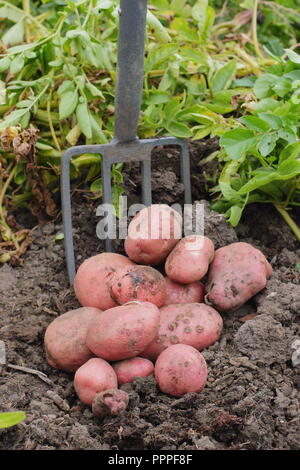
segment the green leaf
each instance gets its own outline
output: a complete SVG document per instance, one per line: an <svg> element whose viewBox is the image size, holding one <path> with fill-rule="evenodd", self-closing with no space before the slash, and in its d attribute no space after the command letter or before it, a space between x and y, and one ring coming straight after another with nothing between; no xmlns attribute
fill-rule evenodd
<svg viewBox="0 0 300 470"><path fill-rule="evenodd" d="M102 194L102 178L99 178L95 180L90 186L90 191L93 192L101 192Z"/></svg>
<svg viewBox="0 0 300 470"><path fill-rule="evenodd" d="M12 75L16 75L17 73L21 71L24 66L24 58L21 56L17 56L11 61L10 68L10 72Z"/></svg>
<svg viewBox="0 0 300 470"><path fill-rule="evenodd" d="M274 75L270 74L262 74L256 81L254 85L253 90L257 98L260 99L266 98L272 94L272 88L274 84L278 79L279 78Z"/></svg>
<svg viewBox="0 0 300 470"><path fill-rule="evenodd" d="M197 131L194 135L192 139L193 140L197 140L202 139L207 136L210 135L213 128L213 126L211 125L207 125L205 126L197 126ZM195 131L196 127L195 127L191 130Z"/></svg>
<svg viewBox="0 0 300 470"><path fill-rule="evenodd" d="M161 104L166 103L170 101L170 97L169 93L166 92L161 90L157 90L153 89L155 90L151 90L149 96L146 100L146 104L148 105L153 104Z"/></svg>
<svg viewBox="0 0 300 470"><path fill-rule="evenodd" d="M9 57L5 57L1 59L0 60L0 73L7 70L10 66L10 64L11 62Z"/></svg>
<svg viewBox="0 0 300 470"><path fill-rule="evenodd" d="M162 24L157 17L148 10L147 13L147 18L146 16L147 24L148 26L153 29L154 33L155 36L158 41L165 43L171 41L171 38L167 31L167 30Z"/></svg>
<svg viewBox="0 0 300 470"><path fill-rule="evenodd" d="M169 102L164 108L163 110L165 118L167 122L174 119L174 118L180 109L182 108L183 104L184 103L180 102L180 97L176 97L169 101Z"/></svg>
<svg viewBox="0 0 300 470"><path fill-rule="evenodd" d="M166 126L165 126L168 132L176 137L183 138L188 138L192 136L193 135L191 130L185 124L174 121L170 121L172 122L168 122Z"/></svg>
<svg viewBox="0 0 300 470"><path fill-rule="evenodd" d="M278 139L278 135L277 133L275 134L266 134L262 136L260 140L258 145L258 149L262 156L266 156L270 154L274 149L276 145L276 143Z"/></svg>
<svg viewBox="0 0 300 470"><path fill-rule="evenodd" d="M75 87L74 82L70 80L65 80L59 87L57 90L57 94L60 96L64 94L67 91L74 91Z"/></svg>
<svg viewBox="0 0 300 470"><path fill-rule="evenodd" d="M274 111L278 106L279 108L280 103L276 100L272 98L263 98L262 100L257 103L253 106L253 110L257 113L267 112L270 111Z"/></svg>
<svg viewBox="0 0 300 470"><path fill-rule="evenodd" d="M248 127L248 129L260 132L265 132L269 130L269 124L264 120L259 117L255 116L245 116L238 119L239 121Z"/></svg>
<svg viewBox="0 0 300 470"><path fill-rule="evenodd" d="M24 36L24 26L23 21L12 26L2 37L2 41L7 47L8 45L13 46L23 42Z"/></svg>
<svg viewBox="0 0 300 470"><path fill-rule="evenodd" d="M244 208L237 205L234 205L230 207L230 208L225 214L225 216L230 224L234 227L236 227L240 221L242 215L243 209Z"/></svg>
<svg viewBox="0 0 300 470"><path fill-rule="evenodd" d="M75 110L77 106L78 100L78 94L76 90L72 91L68 91L64 92L61 96L61 100L59 104L59 116L61 120L63 120L69 117Z"/></svg>
<svg viewBox="0 0 300 470"><path fill-rule="evenodd" d="M233 160L237 160L244 156L251 147L255 145L256 141L255 135L251 130L241 129L235 129L227 132L221 137L220 141L220 145L224 147L227 153Z"/></svg>
<svg viewBox="0 0 300 470"><path fill-rule="evenodd" d="M278 169L278 174L280 177L280 179L289 179L300 175L300 161L298 160L293 159L289 159L279 164Z"/></svg>
<svg viewBox="0 0 300 470"><path fill-rule="evenodd" d="M188 41L197 42L199 39L198 35L196 30L192 28L191 27L189 22L183 18L177 17L170 24L170 28L178 33L179 37L183 38L183 39Z"/></svg>
<svg viewBox="0 0 300 470"><path fill-rule="evenodd" d="M290 128L286 128L284 129L280 129L278 132L278 137L288 142L288 145L297 141L297 134Z"/></svg>
<svg viewBox="0 0 300 470"><path fill-rule="evenodd" d="M255 176L251 179L243 186L239 189L238 193L241 195L247 194L247 193L252 191L264 185L269 183L275 179L278 174L273 168L267 167L265 168L261 168L259 172L257 171Z"/></svg>
<svg viewBox="0 0 300 470"><path fill-rule="evenodd" d="M86 87L94 97L101 97L105 102L105 98L101 90L99 90L96 86L89 82L88 81L85 85Z"/></svg>
<svg viewBox="0 0 300 470"><path fill-rule="evenodd" d="M294 51L289 49L285 49L285 51L288 56L288 57L291 61L292 62L296 64L300 64L300 55L298 54Z"/></svg>
<svg viewBox="0 0 300 470"><path fill-rule="evenodd" d="M90 119L92 130L92 137L93 143L104 144L108 143L108 142L107 138L102 129L97 121L96 117L92 114L94 113L90 113Z"/></svg>
<svg viewBox="0 0 300 470"><path fill-rule="evenodd" d="M236 70L236 66L237 64L235 60L231 60L224 66L216 72L212 79L211 84L211 88L213 95L214 95L220 91L227 89L230 85L231 83Z"/></svg>
<svg viewBox="0 0 300 470"><path fill-rule="evenodd" d="M24 420L26 416L24 412L19 411L17 412L8 412L0 413L0 429L7 428L15 425L19 423Z"/></svg>
<svg viewBox="0 0 300 470"><path fill-rule="evenodd" d="M297 141L297 142L290 144L284 148L281 152L279 156L279 164L288 159L297 159L300 154L300 141Z"/></svg>
<svg viewBox="0 0 300 470"><path fill-rule="evenodd" d="M151 51L148 55L145 61L145 72L147 73L154 69L156 66L160 65L164 62L169 60L178 50L178 45L176 44L168 44L156 48Z"/></svg>
<svg viewBox="0 0 300 470"><path fill-rule="evenodd" d="M219 185L221 192L223 196L226 200L239 199L240 197L237 191L232 188L230 184L225 182L219 181Z"/></svg>
<svg viewBox="0 0 300 470"><path fill-rule="evenodd" d="M78 123L81 129L85 136L89 139L92 137L92 129L88 107L87 102L79 103L76 109L76 115Z"/></svg>
<svg viewBox="0 0 300 470"><path fill-rule="evenodd" d="M277 81L275 85L273 87L274 92L280 97L284 97L286 94L290 92L292 85L290 81L282 78L283 79L277 80Z"/></svg>
<svg viewBox="0 0 300 470"><path fill-rule="evenodd" d="M13 126L20 122L21 117L27 112L26 109L20 109L12 112L2 121L0 123L0 129L2 129L8 127Z"/></svg>
<svg viewBox="0 0 300 470"><path fill-rule="evenodd" d="M282 121L280 117L270 113L261 113L260 112L259 117L267 123L268 123L269 127L272 129L276 130L281 128L282 126Z"/></svg>

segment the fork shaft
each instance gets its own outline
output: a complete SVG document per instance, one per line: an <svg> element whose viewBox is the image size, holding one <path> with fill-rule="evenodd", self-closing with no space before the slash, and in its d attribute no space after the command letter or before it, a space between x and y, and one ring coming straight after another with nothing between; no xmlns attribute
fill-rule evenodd
<svg viewBox="0 0 300 470"><path fill-rule="evenodd" d="M142 96L144 69L144 51L147 5L147 0L120 0L120 20L119 25L118 48L117 76L115 106L115 125L114 140L117 142L128 142L136 139L137 127L139 116Z"/></svg>

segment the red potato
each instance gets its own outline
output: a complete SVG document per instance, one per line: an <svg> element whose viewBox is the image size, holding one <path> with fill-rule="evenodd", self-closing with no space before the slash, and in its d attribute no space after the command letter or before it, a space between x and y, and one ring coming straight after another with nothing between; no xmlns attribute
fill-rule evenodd
<svg viewBox="0 0 300 470"><path fill-rule="evenodd" d="M110 286L111 297L115 300L116 303L122 305L129 301L136 300L153 303L159 307L165 303L165 298L166 282L162 274L155 269L149 266L142 266L128 266L127 267L118 269L111 279Z"/></svg>
<svg viewBox="0 0 300 470"><path fill-rule="evenodd" d="M114 307L118 304L111 298L108 286L108 282L115 271L119 268L127 266L132 266L135 264L125 256L113 253L102 253L100 254L86 259L80 266L76 274L74 282L74 288L75 294L81 305L95 307L104 310Z"/></svg>
<svg viewBox="0 0 300 470"><path fill-rule="evenodd" d="M159 324L159 309L153 304L146 302L133 301L121 306L107 310L100 315L95 322L91 324L87 334L87 344L91 351L96 355L110 361L117 361L130 358L139 355L154 338L157 332Z"/></svg>
<svg viewBox="0 0 300 470"><path fill-rule="evenodd" d="M167 205L161 204L155 204L141 210L131 221L128 228L128 234L124 245L126 253L130 259L137 263L149 265L156 265L162 263L181 237L182 231L182 218L180 214Z"/></svg>
<svg viewBox="0 0 300 470"><path fill-rule="evenodd" d="M168 277L172 280L179 283L186 284L201 280L204 277L208 270L209 265L213 259L214 255L214 244L209 238L198 235L193 235L182 238L178 243L166 259L165 270Z"/></svg>
<svg viewBox="0 0 300 470"><path fill-rule="evenodd" d="M86 345L86 339L88 328L93 320L97 318L103 311L92 307L83 307L68 312L56 318L49 325L46 330L44 340L47 361L52 367L63 370L73 372L77 370L82 365L93 355Z"/></svg>
<svg viewBox="0 0 300 470"><path fill-rule="evenodd" d="M206 294L205 301L219 310L225 312L237 309L265 287L268 279L272 273L272 267L261 251L255 248L250 244L242 242L238 242L218 249L209 270L207 282L205 288Z"/></svg>
<svg viewBox="0 0 300 470"><path fill-rule="evenodd" d="M139 357L135 357L130 359L124 360L113 364L113 368L117 376L119 386L124 385L122 384L133 382L134 377L146 377L152 375L154 371L154 367L153 363L149 360L144 358Z"/></svg>
<svg viewBox="0 0 300 470"><path fill-rule="evenodd" d="M193 303L199 303L203 302L204 298L204 285L197 281L187 284L181 284L173 281L166 276L166 292L164 305L174 304Z"/></svg>
<svg viewBox="0 0 300 470"><path fill-rule="evenodd" d="M129 397L128 393L123 390L114 389L110 390L106 390L95 395L92 404L92 410L93 414L101 418L108 416L115 416L120 414L124 412L128 405L129 401Z"/></svg>
<svg viewBox="0 0 300 470"><path fill-rule="evenodd" d="M100 392L112 389L117 389L118 386L116 373L108 362L100 358L91 358L76 371L74 378L74 388L80 400L87 405L91 405L96 395Z"/></svg>
<svg viewBox="0 0 300 470"><path fill-rule="evenodd" d="M159 388L162 392L179 398L187 393L201 391L205 385L208 373L206 361L200 352L191 346L182 344L177 344L169 347L160 354L155 365L155 377Z"/></svg>
<svg viewBox="0 0 300 470"><path fill-rule="evenodd" d="M163 351L170 346L178 343L192 346L198 350L202 350L211 345L219 339L223 326L223 320L219 313L214 309L203 303L190 303L186 304L177 304L165 306L160 309L160 323L158 332L153 340L140 355L150 360L155 360L159 355Z"/></svg>

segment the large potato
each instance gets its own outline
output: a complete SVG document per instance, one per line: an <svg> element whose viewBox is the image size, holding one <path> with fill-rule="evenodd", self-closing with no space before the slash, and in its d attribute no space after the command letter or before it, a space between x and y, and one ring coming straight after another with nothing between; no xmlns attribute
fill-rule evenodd
<svg viewBox="0 0 300 470"><path fill-rule="evenodd" d="M87 334L87 344L91 351L97 356L110 361L117 361L130 358L139 355L154 338L157 332L159 323L159 309L155 305L148 302L144 302L134 301L122 306L116 307L105 311L91 324Z"/></svg>
<svg viewBox="0 0 300 470"><path fill-rule="evenodd" d="M163 204L154 204L140 211L131 221L128 228L128 235L124 243L125 250L130 259L137 263L149 265L156 265L164 261L169 253L181 237L182 229L182 218L180 214L168 206Z"/></svg>
<svg viewBox="0 0 300 470"><path fill-rule="evenodd" d="M166 282L162 274L155 269L149 266L142 266L130 266L118 269L111 279L110 286L111 297L115 300L116 303L122 305L129 301L136 300L153 303L159 307L165 303L165 298Z"/></svg>
<svg viewBox="0 0 300 470"><path fill-rule="evenodd" d="M272 273L272 267L261 251L255 248L250 244L242 242L238 242L218 249L209 270L207 282L205 288L206 294L205 298L207 303L224 312L235 310L237 309L265 287L268 279Z"/></svg>
<svg viewBox="0 0 300 470"><path fill-rule="evenodd" d="M111 365L106 361L100 358L91 358L76 371L74 378L74 388L80 400L85 404L92 405L94 398L98 393L106 390L117 389L118 385L117 381L117 377Z"/></svg>
<svg viewBox="0 0 300 470"><path fill-rule="evenodd" d="M162 392L173 396L180 397L188 393L201 391L205 385L208 373L206 362L204 358L200 352L191 346L182 344L178 344L169 347L161 353L156 362L155 367L155 377L159 388Z"/></svg>
<svg viewBox="0 0 300 470"><path fill-rule="evenodd" d="M214 255L214 244L209 238L198 235L191 235L181 239L166 259L165 269L167 276L172 280L176 282L186 284L201 280L204 277L208 270L209 265L213 259Z"/></svg>
<svg viewBox="0 0 300 470"><path fill-rule="evenodd" d="M133 381L135 377L146 377L153 374L154 368L153 363L149 360L145 358L137 357L133 357L133 358L117 362L113 364L113 368L116 373L118 381L118 385L120 386L126 383L134 382Z"/></svg>
<svg viewBox="0 0 300 470"><path fill-rule="evenodd" d="M92 307L83 307L68 312L56 318L49 325L46 330L44 340L47 361L52 367L67 371L74 372L93 355L86 344L86 339L88 328L93 320L97 318L103 311Z"/></svg>
<svg viewBox="0 0 300 470"><path fill-rule="evenodd" d="M165 306L160 309L160 323L157 335L147 347L140 355L151 360L155 360L161 352L173 344L181 343L189 345L199 350L203 350L219 339L223 325L223 320L219 313L214 309L203 303L190 303L186 304L177 304Z"/></svg>
<svg viewBox="0 0 300 470"><path fill-rule="evenodd" d="M119 268L127 266L132 266L135 264L125 256L113 253L103 253L86 259L80 266L76 274L74 282L74 288L75 294L81 305L95 307L104 310L111 308L117 305L115 301L111 298L108 283L114 272Z"/></svg>
<svg viewBox="0 0 300 470"><path fill-rule="evenodd" d="M166 276L166 291L165 300L164 304L167 305L171 304L194 303L194 302L199 303L203 302L204 296L204 285L197 281L187 284L181 284L173 281Z"/></svg>

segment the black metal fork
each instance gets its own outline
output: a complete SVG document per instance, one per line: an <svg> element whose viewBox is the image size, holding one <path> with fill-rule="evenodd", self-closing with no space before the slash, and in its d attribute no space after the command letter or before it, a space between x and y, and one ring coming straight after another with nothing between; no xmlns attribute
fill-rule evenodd
<svg viewBox="0 0 300 470"><path fill-rule="evenodd" d="M63 154L61 164L61 192L65 250L67 269L70 283L72 284L76 273L73 241L70 188L70 162L73 157L84 153L99 154L101 159L102 171L103 203L112 204L111 168L113 164L121 162L140 161L142 165L142 202L147 206L152 204L151 184L151 152L156 146L177 145L181 150L181 176L185 192L185 204L191 204L190 162L187 142L174 137L166 137L140 140L136 135L142 97L144 70L144 51L147 5L147 0L120 0L120 14L118 46L117 78L115 104L115 123L114 136L111 143L107 144L74 146L70 148ZM112 240L108 237L105 241L105 251L112 251Z"/></svg>

